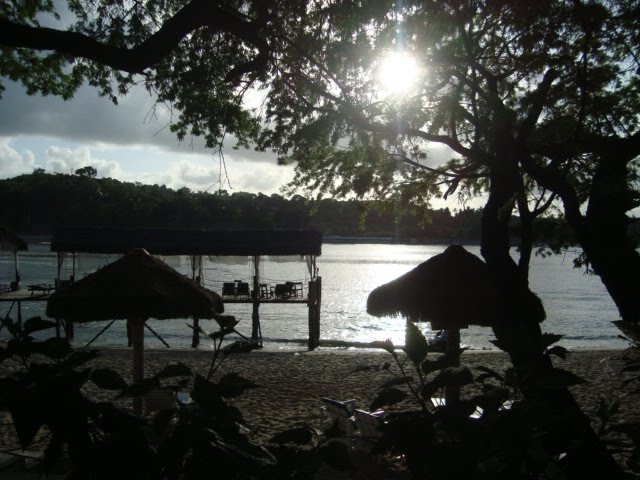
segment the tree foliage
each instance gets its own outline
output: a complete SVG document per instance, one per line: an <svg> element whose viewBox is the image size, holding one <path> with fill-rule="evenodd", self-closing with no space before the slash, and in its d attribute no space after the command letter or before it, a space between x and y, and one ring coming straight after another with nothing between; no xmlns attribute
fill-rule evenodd
<svg viewBox="0 0 640 480"><path fill-rule="evenodd" d="M408 240L429 241L435 239L478 242L480 238L481 210L465 209L452 213L447 209L426 210L417 215L406 214L399 216L394 208L385 208L386 212L380 212L365 201L327 199L308 201L299 196L287 198L277 194L267 195L242 192L192 192L187 189L173 190L164 186L128 183L109 178L97 178L85 175L49 174L42 170L29 174L0 181L0 223L24 234L51 234L59 227L67 225L90 226L176 228L232 228L242 226L256 228L306 228L321 231L325 236L366 237L370 236L387 237L391 240ZM543 245L570 246L574 240L566 224L559 217L538 218L535 227L536 237ZM512 219L514 239L519 233L519 219Z"/></svg>

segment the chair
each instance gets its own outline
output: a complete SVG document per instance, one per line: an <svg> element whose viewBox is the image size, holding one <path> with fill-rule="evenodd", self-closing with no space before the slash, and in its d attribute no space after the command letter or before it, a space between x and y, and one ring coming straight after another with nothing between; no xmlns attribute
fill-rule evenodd
<svg viewBox="0 0 640 480"><path fill-rule="evenodd" d="M353 415L357 400L353 399L345 401L340 401L328 398L320 398L323 404L322 408L322 412L328 415L332 425L334 425L346 435L351 435L356 431L356 426Z"/></svg>
<svg viewBox="0 0 640 480"><path fill-rule="evenodd" d="M230 296L235 297L236 295L236 284L232 282L225 282L224 281L223 286L222 296Z"/></svg>
<svg viewBox="0 0 640 480"><path fill-rule="evenodd" d="M267 284L260 284L259 287L259 297L262 298L271 298L273 294L272 293L272 292Z"/></svg>
<svg viewBox="0 0 640 480"><path fill-rule="evenodd" d="M275 287L274 293L274 297L283 299L290 298L291 294L291 287L286 284L277 284Z"/></svg>
<svg viewBox="0 0 640 480"><path fill-rule="evenodd" d="M237 284L236 293L236 295L240 297L249 297L250 295L249 284L246 282L241 282Z"/></svg>
<svg viewBox="0 0 640 480"><path fill-rule="evenodd" d="M290 298L297 297L295 286L295 283L290 281L286 281L284 285L287 292Z"/></svg>
<svg viewBox="0 0 640 480"><path fill-rule="evenodd" d="M384 411L368 412L358 409L354 409L353 413L356 426L360 434L355 445L361 450L370 451L382 435L382 427L384 423Z"/></svg>

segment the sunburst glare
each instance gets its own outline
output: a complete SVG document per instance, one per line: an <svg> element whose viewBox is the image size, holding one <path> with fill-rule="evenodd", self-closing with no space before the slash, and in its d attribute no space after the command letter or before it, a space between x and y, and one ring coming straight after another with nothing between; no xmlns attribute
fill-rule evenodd
<svg viewBox="0 0 640 480"><path fill-rule="evenodd" d="M394 52L384 57L378 65L376 76L382 90L386 93L392 95L405 95L415 88L421 75L421 69L419 64L415 58L409 54L401 52Z"/></svg>

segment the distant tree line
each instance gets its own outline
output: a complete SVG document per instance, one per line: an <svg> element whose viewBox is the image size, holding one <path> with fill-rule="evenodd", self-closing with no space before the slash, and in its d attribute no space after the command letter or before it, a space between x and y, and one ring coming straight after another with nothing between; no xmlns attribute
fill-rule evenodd
<svg viewBox="0 0 640 480"><path fill-rule="evenodd" d="M320 201L310 201L296 194L289 199L277 194L267 195L242 192L229 193L223 190L211 193L194 192L187 188L173 190L164 186L124 182L110 178L97 178L95 168L84 167L71 174L52 174L38 168L32 173L0 181L0 223L22 234L50 234L61 226L158 227L187 228L292 228L317 229L326 235L347 236L380 236L403 240L428 241L434 239L447 239L471 242L480 240L481 210L462 209L452 214L449 209L431 209L419 215L389 205L355 200L324 199ZM563 221L550 217L537 220L538 238L542 241L561 238L563 242L570 242L571 238ZM514 232L518 230L518 218L513 218Z"/></svg>

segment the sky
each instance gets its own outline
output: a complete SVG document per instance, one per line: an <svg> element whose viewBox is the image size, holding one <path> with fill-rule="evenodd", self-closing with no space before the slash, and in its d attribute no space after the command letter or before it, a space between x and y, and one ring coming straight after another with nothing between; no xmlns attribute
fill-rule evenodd
<svg viewBox="0 0 640 480"><path fill-rule="evenodd" d="M223 151L226 168L226 179L219 154L205 148L199 139L187 139L181 143L167 127L169 116L166 111L152 112L154 101L143 89L134 90L130 95L119 99L119 105L115 106L108 99L99 97L96 90L89 87L82 87L71 101L65 101L57 97L28 96L21 85L5 80L6 89L0 102L0 178L6 178L32 172L34 168L44 168L47 172L72 173L80 167L92 166L97 169L99 177L111 177L119 180L152 184L163 184L174 189L187 187L195 191L218 190L222 178L222 187L229 191L261 192L266 194L279 193L280 187L292 178L293 168L277 166L274 155L244 149L232 150L232 140Z"/></svg>

